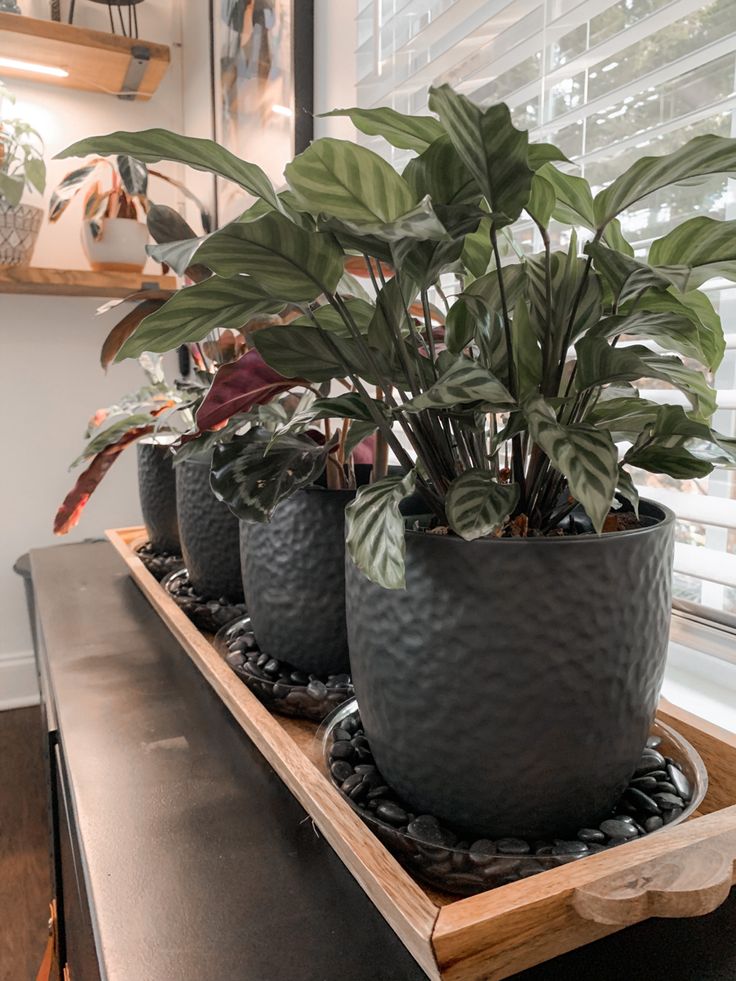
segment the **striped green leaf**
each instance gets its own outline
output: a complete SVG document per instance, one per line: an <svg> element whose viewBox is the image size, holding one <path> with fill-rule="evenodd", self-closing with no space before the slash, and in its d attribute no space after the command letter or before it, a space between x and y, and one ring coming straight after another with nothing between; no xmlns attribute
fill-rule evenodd
<svg viewBox="0 0 736 981"><path fill-rule="evenodd" d="M474 403L481 403L489 409L500 410L507 409L514 404L514 400L503 384L492 374L477 362L467 357L461 356L455 360L436 382L420 395L404 403L403 410L410 412L418 412L431 408L447 408Z"/></svg>
<svg viewBox="0 0 736 981"><path fill-rule="evenodd" d="M528 163L531 169L536 172L543 166L548 163L553 162L572 163L559 148L552 144L546 143L530 143L528 147Z"/></svg>
<svg viewBox="0 0 736 981"><path fill-rule="evenodd" d="M313 327L313 317L320 328L338 336L349 339L354 336L340 314L334 307L328 304L324 304L313 311L311 317L304 316L290 322L292 326L298 326ZM361 336L367 334L369 325L375 313L375 308L372 303L362 299L350 298L345 301L345 306Z"/></svg>
<svg viewBox="0 0 736 981"><path fill-rule="evenodd" d="M661 239L655 240L650 247L648 261L681 292L692 291L713 277L721 277L736 281L736 221L719 221L702 215L682 223Z"/></svg>
<svg viewBox="0 0 736 981"><path fill-rule="evenodd" d="M719 173L732 174L736 171L736 139L712 135L697 136L672 153L659 156L642 157L595 197L595 209L596 227L603 228L616 216L649 194L663 187L706 175Z"/></svg>
<svg viewBox="0 0 736 981"><path fill-rule="evenodd" d="M202 340L215 328L239 328L256 315L276 313L283 307L283 303L264 292L257 283L247 277L224 279L216 276L178 291L162 306L143 320L117 353L115 362L136 357L147 351L162 353L175 350L180 344Z"/></svg>
<svg viewBox="0 0 736 981"><path fill-rule="evenodd" d="M551 254L551 311L548 311L547 299L545 255L541 254L528 257L525 263L527 275L528 293L532 317L540 337L547 333L556 346L558 357L564 357L565 352L561 350L564 344L572 311L576 311L571 335L573 339L583 334L600 319L602 310L602 291L599 278L595 275L586 275L586 261L575 255L575 249L572 244L567 253L555 252Z"/></svg>
<svg viewBox="0 0 736 981"><path fill-rule="evenodd" d="M320 223L320 227L326 230L339 232L342 238L346 233L355 239L372 236L382 242L397 243L413 239L422 241L433 240L446 240L450 237L447 230L438 216L429 197L427 195L407 212L390 221L353 221L345 219L330 218ZM360 250L370 254L370 242Z"/></svg>
<svg viewBox="0 0 736 981"><path fill-rule="evenodd" d="M513 223L518 218L529 200L533 172L528 163L528 132L517 130L512 124L509 109L505 104L494 105L484 110L446 85L430 88L429 108L438 114L460 157L475 179L491 210L497 227Z"/></svg>
<svg viewBox="0 0 736 981"><path fill-rule="evenodd" d="M470 469L452 481L448 489L445 501L445 506L449 525L454 532L467 541L491 535L499 529L515 507L519 498L519 488L517 484L499 484L487 470Z"/></svg>
<svg viewBox="0 0 736 981"><path fill-rule="evenodd" d="M709 420L716 408L716 397L701 371L687 368L679 358L654 354L650 349L641 345L614 348L602 337L589 335L581 339L576 345L577 357L576 385L580 391L593 387L610 383L631 382L644 378L656 378L667 382L684 393L698 417Z"/></svg>
<svg viewBox="0 0 736 981"><path fill-rule="evenodd" d="M279 503L290 496L297 490L314 482L322 472L334 442L319 445L306 434L283 433L275 437L271 432L254 428L246 434L215 446L213 453L210 485L216 497L225 503L236 516L244 521L267 522Z"/></svg>
<svg viewBox="0 0 736 981"><path fill-rule="evenodd" d="M515 309L511 327L513 352L516 370L516 374L519 396L520 400L539 388L542 379L543 369L543 362L542 351L525 302L519 300Z"/></svg>
<svg viewBox="0 0 736 981"><path fill-rule="evenodd" d="M347 548L353 562L370 580L388 589L405 589L405 523L399 507L402 500L411 494L415 487L416 477L413 470L404 476L389 476L360 489L355 498L345 509Z"/></svg>
<svg viewBox="0 0 736 981"><path fill-rule="evenodd" d="M658 474L665 474L679 480L695 479L705 477L713 471L713 464L694 456L686 447L687 440L681 437L670 437L661 439L651 439L645 444L637 444L625 454L624 461L626 465Z"/></svg>
<svg viewBox="0 0 736 981"><path fill-rule="evenodd" d="M661 405L654 420L643 430L635 449L639 449L652 443L662 446L673 445L672 440L683 440L682 445L692 456L711 464L732 468L736 467L736 438L722 435L703 422L693 418L686 413L681 406Z"/></svg>
<svg viewBox="0 0 736 981"><path fill-rule="evenodd" d="M411 150L421 153L444 134L443 128L434 117L418 115L408 116L388 107L369 109L355 107L343 109L336 109L319 115L323 117L348 117L359 131L370 136L379 136L386 140L389 144L398 148Z"/></svg>
<svg viewBox="0 0 736 981"><path fill-rule="evenodd" d="M436 205L454 205L477 202L480 196L480 192L471 173L457 152L449 136L445 134L417 157L410 160L403 171L402 176L418 201L427 194Z"/></svg>
<svg viewBox="0 0 736 981"><path fill-rule="evenodd" d="M693 333L693 343L698 345L705 358L699 358L712 372L720 366L724 355L726 343L720 318L706 294L699 290L695 290L689 293L675 295L671 292L647 291L636 301L636 309L644 312L668 314L677 317L687 317L691 321Z"/></svg>
<svg viewBox="0 0 736 981"><path fill-rule="evenodd" d="M340 395L328 398L316 399L311 407L313 419L334 418L344 418L374 423L374 417L361 395L356 392L348 392ZM372 400L374 407L384 415L384 403L377 400Z"/></svg>
<svg viewBox="0 0 736 981"><path fill-rule="evenodd" d="M589 333L595 336L610 338L622 335L656 341L664 349L695 360L708 367L712 367L716 352L714 339L702 324L700 330L694 325L692 319L684 314L678 314L667 312L651 312L637 309L633 313L623 316L609 316L600 321Z"/></svg>
<svg viewBox="0 0 736 981"><path fill-rule="evenodd" d="M227 277L246 272L267 291L283 301L312 301L323 292L332 292L340 281L343 271L343 254L332 236L318 232L310 232L295 225L282 215L273 212L255 221L243 223L233 222L213 234L204 241L196 253L196 259L221 276Z"/></svg>
<svg viewBox="0 0 736 981"><path fill-rule="evenodd" d="M347 372L345 362L364 378L366 374L353 341L330 335L317 328L292 324L277 325L260 329L253 334L254 345L268 365L284 377L302 377L314 382L322 382L345 376Z"/></svg>
<svg viewBox="0 0 736 981"><path fill-rule="evenodd" d="M262 198L277 210L282 211L283 207L270 181L263 170L256 165L242 160L220 145L210 140L179 135L163 129L158 128L135 132L117 132L107 135L88 138L74 143L58 154L56 158L78 157L94 154L105 156L116 154L127 154L144 163L153 163L164 160L180 163L201 171L214 174L237 184L254 196Z"/></svg>
<svg viewBox="0 0 736 981"><path fill-rule="evenodd" d="M661 406L657 403L636 396L607 399L600 399L592 410L587 413L584 419L587 424L606 429L615 434L629 435L633 433L638 434L656 420Z"/></svg>
<svg viewBox="0 0 736 981"><path fill-rule="evenodd" d="M484 322L487 330L501 314L502 309L498 271L494 269L474 280L465 291L461 293L451 308L447 318L445 339L448 349L453 353L459 354L470 342L476 334L479 322ZM527 268L525 264L511 264L503 267L502 273L507 303L512 309L526 287ZM495 363L486 363L489 370L497 371L500 362L497 358ZM505 360L505 346L500 354Z"/></svg>
<svg viewBox="0 0 736 981"><path fill-rule="evenodd" d="M602 531L604 521L610 509L619 478L618 454L610 434L606 431L583 425L564 426L558 423L554 412L541 396L533 396L526 400L523 407L532 438L545 451L553 466L566 478L571 496L582 505L598 533Z"/></svg>
<svg viewBox="0 0 736 981"><path fill-rule="evenodd" d="M596 222L593 195L589 184L585 179L559 170L550 164L540 167L538 174L551 184L555 192L556 203L551 217L564 224L579 225L591 230L595 230ZM634 255L634 250L623 237L618 220L610 223L604 234L604 239L609 246L628 255Z"/></svg>
<svg viewBox="0 0 736 981"><path fill-rule="evenodd" d="M535 174L532 180L530 196L526 205L526 210L539 227L547 228L556 204L556 197L554 189L551 183L539 174Z"/></svg>
<svg viewBox="0 0 736 981"><path fill-rule="evenodd" d="M346 141L324 138L316 141L286 166L285 177L301 205L315 215L324 215L345 221L376 224L391 222L410 211L417 201L408 185L389 163L367 148Z"/></svg>
<svg viewBox="0 0 736 981"><path fill-rule="evenodd" d="M638 518L639 510L639 493L630 474L623 465L619 465L619 474L617 488L617 493L631 504L635 513Z"/></svg>
<svg viewBox="0 0 736 981"><path fill-rule="evenodd" d="M594 267L605 279L611 289L614 298L619 306L637 298L646 290L654 290L663 291L669 288L670 282L667 278L649 265L621 252L596 242L590 242L584 250L593 258Z"/></svg>

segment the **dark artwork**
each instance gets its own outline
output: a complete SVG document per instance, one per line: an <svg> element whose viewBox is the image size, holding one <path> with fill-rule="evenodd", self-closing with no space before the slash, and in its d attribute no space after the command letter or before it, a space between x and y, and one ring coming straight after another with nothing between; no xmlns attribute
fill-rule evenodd
<svg viewBox="0 0 736 981"><path fill-rule="evenodd" d="M283 184L283 168L290 158L309 144L312 133L313 0L215 0L213 17L215 109L216 139L236 155L260 165L277 188ZM237 188L218 181L218 220L220 224L239 215L250 203L249 195Z"/></svg>

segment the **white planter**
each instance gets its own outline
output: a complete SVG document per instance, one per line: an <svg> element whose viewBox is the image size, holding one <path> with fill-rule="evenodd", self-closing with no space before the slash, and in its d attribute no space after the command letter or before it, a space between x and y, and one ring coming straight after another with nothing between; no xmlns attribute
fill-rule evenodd
<svg viewBox="0 0 736 981"><path fill-rule="evenodd" d="M93 271L107 271L138 272L142 270L147 258L145 250L149 235L146 225L132 218L104 218L93 221L84 221L82 227L82 243L91 267ZM93 225L98 229L93 235Z"/></svg>
<svg viewBox="0 0 736 981"><path fill-rule="evenodd" d="M10 206L0 201L0 265L18 266L29 265L43 218L43 209L34 206L24 205Z"/></svg>

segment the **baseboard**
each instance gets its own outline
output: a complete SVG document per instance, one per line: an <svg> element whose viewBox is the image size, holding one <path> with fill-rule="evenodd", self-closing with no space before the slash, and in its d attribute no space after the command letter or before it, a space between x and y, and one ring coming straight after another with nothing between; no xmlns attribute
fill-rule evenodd
<svg viewBox="0 0 736 981"><path fill-rule="evenodd" d="M0 655L0 711L28 707L39 703L39 694L34 656L32 650Z"/></svg>

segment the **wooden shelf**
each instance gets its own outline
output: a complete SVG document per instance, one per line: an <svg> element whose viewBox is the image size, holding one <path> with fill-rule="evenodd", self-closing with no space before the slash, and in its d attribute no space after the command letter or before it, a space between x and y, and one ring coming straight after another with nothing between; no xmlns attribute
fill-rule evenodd
<svg viewBox="0 0 736 981"><path fill-rule="evenodd" d="M177 285L175 276L158 276L139 273L111 272L96 272L81 270L67 270L14 266L0 266L0 293L15 294L111 298L125 297L129 294L146 287L176 290Z"/></svg>
<svg viewBox="0 0 736 981"><path fill-rule="evenodd" d="M68 77L53 77L11 67L0 66L0 76L16 77L76 89L140 100L149 100L160 83L170 63L170 51L167 45L115 35L66 24L7 13L0 13L0 56L26 62L66 70Z"/></svg>

